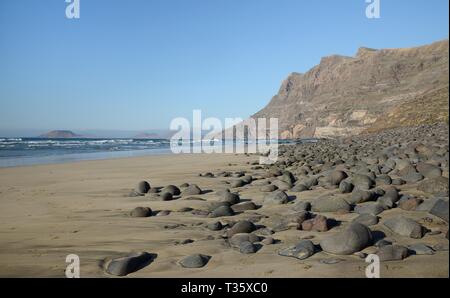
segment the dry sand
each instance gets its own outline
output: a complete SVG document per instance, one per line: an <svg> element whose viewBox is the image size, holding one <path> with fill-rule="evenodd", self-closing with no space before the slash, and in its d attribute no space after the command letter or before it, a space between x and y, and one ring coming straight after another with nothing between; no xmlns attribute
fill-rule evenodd
<svg viewBox="0 0 450 298"><path fill-rule="evenodd" d="M207 202L180 199L171 201L150 201L148 197L126 197L139 180L148 180L152 186L179 185L185 182L198 184L202 189L215 190L225 187L222 181L233 178L206 178L197 176L200 172L224 170L229 171L251 168L245 163L257 160L256 156L234 155L164 155L156 156L21 167L0 169L0 277L64 277L66 254L78 254L81 260L81 277L107 277L100 265L104 258L118 256L136 251L145 251L157 254L156 260L148 266L127 276L130 277L365 277L366 261L355 256L338 256L345 261L332 265L323 264L319 260L337 257L321 252L304 261L276 255L278 250L295 243L303 236L314 235L312 242L317 243L324 235L320 233L290 230L274 234L274 238L282 241L276 244L265 246L255 254L245 255L228 246L227 242L220 237L223 232L214 232L205 228L202 224L218 220L175 211L183 207L206 208ZM433 256L412 256L402 261L383 264L381 268L381 277L448 277L449 271L448 252L438 252ZM186 269L177 264L182 257L194 253L200 253L213 256L206 267L198 269ZM289 211L289 205L277 207L266 207L227 218L221 218L222 222L232 221L257 214L266 215L282 214ZM173 210L169 216L142 218L133 218L128 216L130 210L138 206L147 206L155 210ZM241 197L261 204L264 194L258 191L259 187L250 185L239 189ZM448 241L442 235L426 236L421 241L430 244ZM325 189L298 194L297 200L312 199ZM330 216L345 222L355 218L354 214L340 215L330 214ZM209 201L217 200L213 192L199 196ZM425 213L411 212L411 217L419 220L425 217ZM175 242L192 238L193 243L181 245ZM375 228L385 231L388 237L395 237L378 224ZM181 224L179 228L171 229L164 228L171 224ZM395 210L385 211L386 217L395 215ZM401 243L408 244L409 239L400 238ZM326 234L340 230L339 226Z"/></svg>

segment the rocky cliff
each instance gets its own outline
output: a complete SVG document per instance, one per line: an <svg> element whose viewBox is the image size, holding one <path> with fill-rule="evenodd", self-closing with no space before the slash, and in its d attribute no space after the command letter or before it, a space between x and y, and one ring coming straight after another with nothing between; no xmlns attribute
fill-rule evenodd
<svg viewBox="0 0 450 298"><path fill-rule="evenodd" d="M280 138L328 137L352 135L370 131L378 131L388 128L440 122L448 122L448 104L449 72L448 64L449 44L447 39L432 44L414 48L390 49L380 49L359 48L355 57L350 57L334 55L322 58L320 64L305 73L292 73L283 81L278 94L273 97L267 106L250 118L273 117L279 118ZM247 120L236 128L242 129Z"/></svg>

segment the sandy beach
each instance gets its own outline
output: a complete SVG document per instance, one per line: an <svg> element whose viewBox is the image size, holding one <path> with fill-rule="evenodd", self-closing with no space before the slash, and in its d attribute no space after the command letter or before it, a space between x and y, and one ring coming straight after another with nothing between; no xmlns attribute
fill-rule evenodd
<svg viewBox="0 0 450 298"><path fill-rule="evenodd" d="M234 178L200 177L199 173L210 172L247 170L255 177L264 170L251 170L251 163L258 160L257 156L214 154L196 154L192 155L167 155L20 167L0 169L0 277L65 277L65 259L68 254L77 254L81 261L81 277L113 277L102 270L103 260L141 251L157 254L156 259L148 266L126 277L365 277L366 260L354 255L337 257L343 262L335 264L325 264L323 260L337 258L322 251L305 260L277 256L277 250L296 243L302 238L311 238L315 244L323 237L323 233L291 229L271 235L278 241L272 245L264 245L256 254L242 254L222 238L223 231L209 231L204 225L218 220L197 215L188 212L177 212L186 207L206 210L208 203L219 200L213 191L225 188L224 182ZM439 251L434 255L413 256L401 261L390 262L382 265L380 274L384 277L448 277L449 251ZM184 197L169 201L152 201L149 196L129 197L130 192L140 180L149 181L152 187L173 184L194 183L208 193L194 196L205 200L188 200ZM266 206L256 210L249 210L235 216L219 218L222 223L241 219L258 218L282 216L290 212L291 204ZM178 263L181 258L194 253L206 254L212 256L206 267L197 269L182 268ZM253 183L232 191L238 192L242 200L249 199L261 206L264 194L258 191L259 187ZM150 207L153 211L170 210L170 215L141 218L129 217L130 211L137 206ZM296 196L296 201L308 200L333 190L317 189L313 191L298 193L287 193ZM448 243L445 234L437 235L426 235L422 240L428 243ZM357 216L353 213L336 214L332 217L345 223ZM425 216L426 212L410 212L409 217L419 220ZM394 217L399 212L397 208L383 212L385 218ZM393 234L380 225L374 226L385 232L388 237ZM342 227L336 227L326 234L339 232ZM402 242L407 244L411 239L403 236ZM182 244L185 239L191 239L191 243Z"/></svg>

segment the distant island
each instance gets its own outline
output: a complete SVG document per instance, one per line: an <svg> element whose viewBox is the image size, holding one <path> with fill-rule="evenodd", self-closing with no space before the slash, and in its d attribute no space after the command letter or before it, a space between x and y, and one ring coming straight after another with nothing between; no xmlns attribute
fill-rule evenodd
<svg viewBox="0 0 450 298"><path fill-rule="evenodd" d="M136 135L133 137L136 139L154 139L161 138L161 136L156 133L140 133Z"/></svg>
<svg viewBox="0 0 450 298"><path fill-rule="evenodd" d="M83 136L76 134L73 132L69 130L55 130L48 132L39 136L41 138L78 138Z"/></svg>

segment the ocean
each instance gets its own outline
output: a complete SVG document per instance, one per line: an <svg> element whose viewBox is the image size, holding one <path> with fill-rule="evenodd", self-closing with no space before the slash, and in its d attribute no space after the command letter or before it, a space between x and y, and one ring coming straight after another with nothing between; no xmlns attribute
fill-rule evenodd
<svg viewBox="0 0 450 298"><path fill-rule="evenodd" d="M164 139L145 139L123 138L75 138L67 139L45 138L4 138L0 137L0 167L11 167L33 165L38 164L61 163L88 160L110 159L114 158L143 156L159 154L171 154L170 140ZM183 148L184 152L188 152L195 147L204 146L205 142L209 141L192 142L183 144ZM301 140L282 140L274 141L280 144L305 143L316 142L316 139L303 139ZM217 140L213 143L217 151L226 147L231 148L229 143L225 144ZM235 141L233 146L242 150L246 146L247 142L241 141Z"/></svg>
<svg viewBox="0 0 450 298"><path fill-rule="evenodd" d="M170 140L160 139L104 138L95 139L91 138L58 139L46 138L0 138L0 167L11 167L37 164L69 162L83 160L109 159L111 158L141 156L156 154L165 154L170 153Z"/></svg>

